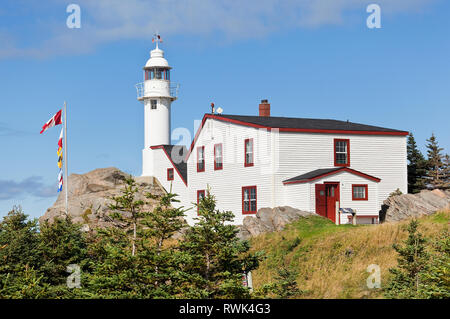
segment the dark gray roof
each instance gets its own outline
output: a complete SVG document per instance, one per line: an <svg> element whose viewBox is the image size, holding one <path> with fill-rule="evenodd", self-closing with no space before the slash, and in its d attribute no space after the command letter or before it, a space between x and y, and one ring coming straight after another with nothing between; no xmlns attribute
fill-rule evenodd
<svg viewBox="0 0 450 319"><path fill-rule="evenodd" d="M185 146L179 145L161 145L164 149L170 158L182 177L187 184L187 164L185 159L186 157L187 152L187 148Z"/></svg>
<svg viewBox="0 0 450 319"><path fill-rule="evenodd" d="M234 115L227 115L223 114L216 117L216 118L221 117L228 119L240 121L266 127L276 128L297 129L329 130L338 130L361 131L390 132L407 133L407 132L399 130L368 125L344 121L329 119L317 119L299 118L277 117L269 116L271 117Z"/></svg>
<svg viewBox="0 0 450 319"><path fill-rule="evenodd" d="M290 182L306 180L312 179L319 176L336 171L340 170L343 168L341 167L336 167L334 168L317 169L298 176L288 179L283 181L283 183Z"/></svg>
<svg viewBox="0 0 450 319"><path fill-rule="evenodd" d="M356 170L346 167L333 167L335 168L331 168L317 169L300 175L283 181L283 183L297 182L308 181L314 179L323 175L328 174L335 172L342 171L347 171L354 174L373 180L378 181L380 181L380 179L374 176L366 174Z"/></svg>

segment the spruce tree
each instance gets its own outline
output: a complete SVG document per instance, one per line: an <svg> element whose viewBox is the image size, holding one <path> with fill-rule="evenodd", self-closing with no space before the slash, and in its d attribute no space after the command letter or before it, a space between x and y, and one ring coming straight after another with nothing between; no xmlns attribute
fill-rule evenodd
<svg viewBox="0 0 450 319"><path fill-rule="evenodd" d="M125 229L112 227L103 229L96 229L96 234L91 234L88 254L89 258L89 262L87 266L88 272L83 272L81 279L82 289L75 291L78 298L106 298L110 299L121 298L133 299L141 297L140 287L139 283L141 280L141 272L138 266L137 257L132 255L132 248L133 238L129 236L129 232Z"/></svg>
<svg viewBox="0 0 450 319"><path fill-rule="evenodd" d="M230 223L234 218L234 214L229 211L219 211L216 207L216 199L208 190L206 196L198 203L198 217L194 226L188 229L180 246L185 255L185 261L183 265L183 271L189 275L183 286L185 298L246 298L250 296L249 289L243 285L243 274L257 268L260 260L260 254L249 254L250 245L248 241L241 241L237 236L238 228Z"/></svg>
<svg viewBox="0 0 450 319"><path fill-rule="evenodd" d="M422 274L421 279L422 284L420 286L419 292L421 298L434 299L449 299L450 297L450 232L445 229L433 243L432 259L430 257L428 270Z"/></svg>
<svg viewBox="0 0 450 319"><path fill-rule="evenodd" d="M138 191L134 180L131 176L125 180L125 184L126 183L121 196L116 196L112 197L114 204L109 205L109 208L115 212L110 216L113 218L126 223L126 226L132 226L132 256L134 256L136 252L137 228L138 224L138 220L141 216L141 210L144 203L142 200L136 200L135 198Z"/></svg>
<svg viewBox="0 0 450 319"><path fill-rule="evenodd" d="M427 161L427 175L428 183L434 188L438 188L443 186L443 171L442 173L443 166L442 157L441 151L444 149L439 147L437 139L434 134L434 132L430 138L431 139L427 139L428 144L426 145L428 158Z"/></svg>
<svg viewBox="0 0 450 319"><path fill-rule="evenodd" d="M0 225L0 276L9 274L13 275L18 271L24 271L26 266L35 269L41 267L41 255L39 249L39 244L38 223L36 219L31 220L27 220L28 216L23 212L21 206L15 206L3 219Z"/></svg>
<svg viewBox="0 0 450 319"><path fill-rule="evenodd" d="M277 269L277 273L274 278L275 282L270 283L264 285L255 292L255 296L258 298L274 298L285 299L296 298L304 292L298 288L297 280L298 272L283 265L283 266Z"/></svg>
<svg viewBox="0 0 450 319"><path fill-rule="evenodd" d="M443 168L442 173L443 171L443 188L447 189L450 188L450 156L447 154L446 154L443 160Z"/></svg>
<svg viewBox="0 0 450 319"><path fill-rule="evenodd" d="M158 205L150 212L145 212L140 224L142 225L141 238L139 242L140 248L138 254L138 260L143 276L143 295L147 298L171 298L180 297L180 284L186 276L180 271L180 264L184 260L183 255L178 248L178 240L173 238L176 234L180 234L187 225L183 219L185 210L181 207L175 208L172 204L179 201L176 198L177 195L170 192L159 196L148 193L145 197L158 200Z"/></svg>
<svg viewBox="0 0 450 319"><path fill-rule="evenodd" d="M83 270L87 262L87 241L84 234L81 230L81 225L73 223L70 217L63 218L57 218L51 223L45 222L40 225L39 242L39 249L42 256L42 260L43 264L40 271L44 276L44 282L52 286L52 294L63 296L68 292L66 281L69 274L67 271L67 265L76 264Z"/></svg>
<svg viewBox="0 0 450 319"><path fill-rule="evenodd" d="M418 224L418 220L412 220L408 226L408 237L402 246L395 244L393 246L394 250L398 253L398 266L389 270L392 275L391 279L385 290L385 295L389 298L397 298L402 299L419 298L421 283L421 277L425 271L426 272L429 259L429 255L426 249L426 240L421 233L417 232Z"/></svg>
<svg viewBox="0 0 450 319"><path fill-rule="evenodd" d="M129 236L126 228L97 229L98 235L90 238L92 242L90 246L91 263L88 268L93 270L85 276L86 288L79 293L79 297L110 298L170 298L183 297L180 288L187 275L180 271L180 265L186 259L178 248L178 241L173 238L174 234L180 231L186 225L183 219L184 211L182 207L174 208L171 203L177 202L175 194L167 193L159 196L145 194L148 199L157 199L158 203L152 211L140 211L136 216L136 236ZM126 203L136 202L128 194ZM126 187L130 195L131 180ZM138 188L133 186L133 189L137 192ZM136 243L134 248L130 243ZM135 254L130 253L135 248Z"/></svg>
<svg viewBox="0 0 450 319"><path fill-rule="evenodd" d="M424 157L418 148L416 142L414 138L413 133L410 133L408 137L407 144L407 152L408 168L407 166L408 174L408 193L417 193L421 190L425 188L425 183L424 179L426 172L426 161Z"/></svg>
<svg viewBox="0 0 450 319"><path fill-rule="evenodd" d="M49 298L53 297L49 292L49 284L45 282L45 277L41 270L43 263L42 253L40 249L40 238L38 228L38 223L36 219L28 220L28 216L23 212L20 206L15 206L3 219L0 225L0 298L28 299L35 298Z"/></svg>

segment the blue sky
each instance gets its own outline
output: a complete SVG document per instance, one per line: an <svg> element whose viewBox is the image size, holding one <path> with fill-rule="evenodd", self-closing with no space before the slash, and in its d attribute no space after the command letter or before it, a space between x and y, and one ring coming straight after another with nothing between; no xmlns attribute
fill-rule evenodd
<svg viewBox="0 0 450 319"><path fill-rule="evenodd" d="M412 131L420 147L424 151L425 140L434 132L446 153L450 150L449 120L450 116L450 2L442 0L386 0L374 2L361 0L283 1L268 0L252 1L216 0L143 1L89 0L72 1L81 7L81 29L68 29L66 8L71 2L51 0L47 1L6 0L0 3L0 216L5 215L12 206L20 204L28 215L39 217L56 199L56 146L60 130L56 127L39 136L41 126L67 101L69 109L69 173L85 173L96 168L114 166L137 176L141 173L141 151L143 147L143 106L137 101L134 85L142 80L142 68L154 46L150 37L157 29L165 40L161 46L172 68L171 79L180 84L179 99L173 103L172 128L184 127L193 132L194 120L200 120L212 101L229 114L257 115L259 100L269 98L274 116L331 118ZM381 6L382 29L368 29L366 6L377 2Z"/></svg>

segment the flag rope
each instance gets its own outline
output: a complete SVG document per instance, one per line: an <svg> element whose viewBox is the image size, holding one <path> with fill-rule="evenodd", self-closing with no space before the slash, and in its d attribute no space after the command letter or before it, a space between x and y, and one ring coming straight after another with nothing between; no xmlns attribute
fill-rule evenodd
<svg viewBox="0 0 450 319"><path fill-rule="evenodd" d="M64 149L65 153L64 155L65 181L64 186L65 184L65 211L67 217L68 215L68 157L67 136L67 104L65 100L64 102Z"/></svg>

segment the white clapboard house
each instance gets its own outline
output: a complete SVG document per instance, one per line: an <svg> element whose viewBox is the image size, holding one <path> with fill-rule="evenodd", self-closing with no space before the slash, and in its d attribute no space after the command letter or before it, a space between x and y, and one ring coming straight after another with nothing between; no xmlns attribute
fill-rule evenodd
<svg viewBox="0 0 450 319"><path fill-rule="evenodd" d="M406 131L336 120L277 117L270 116L270 105L267 100L262 100L255 116L219 114L213 112L205 115L189 149L183 146L170 145L171 104L176 98L176 86L170 85L170 67L161 50L157 46L144 68L144 82L138 84L138 99L144 103L145 117L145 147L143 151L143 175L156 177L164 188L179 195L180 205L193 208L187 213L190 224L197 213L195 205L208 189L216 196L218 209L232 211L235 215L235 224L241 224L245 216L255 215L258 209L266 207L289 206L324 216L340 224L352 223L352 214L339 208L350 208L356 211L357 223L378 223L381 206L390 193L398 189L407 193Z"/></svg>

